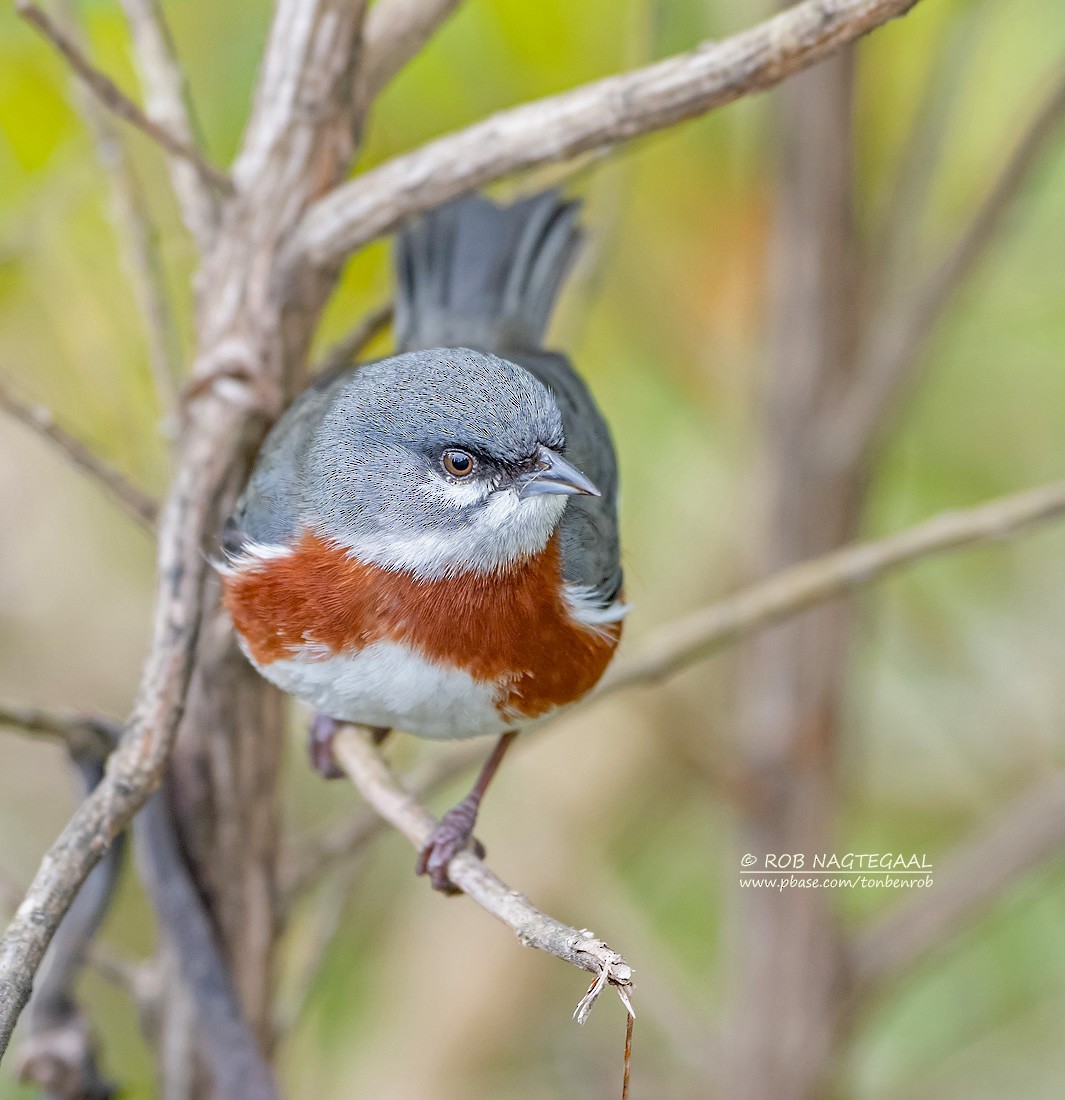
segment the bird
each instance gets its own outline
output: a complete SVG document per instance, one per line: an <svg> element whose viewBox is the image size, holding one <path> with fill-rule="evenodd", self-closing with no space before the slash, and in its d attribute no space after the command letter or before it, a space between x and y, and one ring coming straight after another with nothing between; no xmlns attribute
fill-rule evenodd
<svg viewBox="0 0 1065 1100"><path fill-rule="evenodd" d="M495 735L496 744L468 795L444 816L419 855L416 870L441 891L453 893L447 864L463 848L485 849L472 835L482 799L515 735L578 701L598 683L618 646L626 613L617 514L617 460L609 429L587 386L566 357L543 346L553 306L580 247L579 203L551 190L502 205L474 194L438 207L402 229L394 244L396 354L360 365L339 367L315 379L270 430L222 535L223 598L243 652L263 677L315 709L309 740L312 763L324 776L338 775L330 742L343 721L369 726L380 740L392 729L433 740Z"/></svg>

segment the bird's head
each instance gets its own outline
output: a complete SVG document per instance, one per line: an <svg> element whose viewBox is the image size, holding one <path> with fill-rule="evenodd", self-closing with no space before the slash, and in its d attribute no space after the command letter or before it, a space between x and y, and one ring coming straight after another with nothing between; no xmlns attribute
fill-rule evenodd
<svg viewBox="0 0 1065 1100"><path fill-rule="evenodd" d="M305 458L306 504L321 534L341 544L357 559L428 578L467 572L492 572L541 552L558 526L570 495L600 495L594 484L566 458L562 417L554 395L525 369L495 356L466 349L433 349L392 357L364 366L337 395L310 443Z"/></svg>

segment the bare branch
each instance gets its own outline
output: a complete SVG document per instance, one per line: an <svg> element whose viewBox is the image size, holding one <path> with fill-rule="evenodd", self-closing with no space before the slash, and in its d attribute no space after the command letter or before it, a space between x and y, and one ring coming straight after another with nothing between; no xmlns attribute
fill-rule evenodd
<svg viewBox="0 0 1065 1100"><path fill-rule="evenodd" d="M392 302L387 302L367 314L346 334L326 351L312 372L317 375L352 364L357 361L366 348L392 321L394 309Z"/></svg>
<svg viewBox="0 0 1065 1100"><path fill-rule="evenodd" d="M452 882L484 909L511 928L523 945L538 948L597 976L575 1014L581 1023L607 983L614 987L631 1013L630 992L633 987L633 973L622 957L587 931L571 928L537 910L525 897L508 887L473 853L465 850L453 858L447 870ZM365 733L349 726L342 729L334 743L335 758L369 804L418 849L426 843L438 822L402 789Z"/></svg>
<svg viewBox="0 0 1065 1100"><path fill-rule="evenodd" d="M840 406L832 412L832 441L836 464L846 464L879 439L886 412L898 398L919 359L921 349L951 300L985 255L1065 118L1065 70L1058 74L1054 87L1013 149L989 193L940 264L899 303L888 305L870 331L861 367Z"/></svg>
<svg viewBox="0 0 1065 1100"><path fill-rule="evenodd" d="M196 149L147 116L111 79L95 67L78 45L39 7L30 0L18 0L16 7L17 13L37 29L48 39L92 92L116 115L143 132L173 156L182 158L194 167L203 179L227 193L232 192L232 182L226 174L206 161Z"/></svg>
<svg viewBox="0 0 1065 1100"><path fill-rule="evenodd" d="M190 148L197 148L196 131L184 73L175 54L170 34L158 0L120 0L131 31L135 58L145 99L147 115ZM185 224L203 253L208 249L218 222L217 198L198 169L181 156L170 156L169 163L172 186Z"/></svg>
<svg viewBox="0 0 1065 1100"><path fill-rule="evenodd" d="M331 266L358 247L392 229L408 217L512 173L568 158L670 126L774 85L913 7L917 0L807 0L753 28L721 42L706 42L688 53L509 110L397 158L341 186L315 204L306 215L292 248L318 265Z"/></svg>
<svg viewBox="0 0 1065 1100"><path fill-rule="evenodd" d="M63 744L71 755L92 757L102 760L108 755L114 746L119 726L113 720L96 715L70 713L23 706L0 701L0 726L9 726L27 733L56 740Z"/></svg>
<svg viewBox="0 0 1065 1100"><path fill-rule="evenodd" d="M129 481L125 476L104 461L82 442L58 425L51 411L43 406L27 403L15 397L0 380L0 410L54 445L78 468L99 483L124 512L150 533L154 531L157 504L149 495Z"/></svg>
<svg viewBox="0 0 1065 1100"><path fill-rule="evenodd" d="M613 691L666 678L726 646L804 610L870 584L908 564L965 547L1017 537L1065 515L1065 481L1002 497L967 509L942 513L911 528L874 541L855 544L785 569L728 598L662 628L648 640L645 656L630 660L608 674L593 700Z"/></svg>
<svg viewBox="0 0 1065 1100"><path fill-rule="evenodd" d="M418 53L437 29L458 6L461 0L381 0L369 10L364 30L362 55L356 77L355 105L360 114L408 61Z"/></svg>
<svg viewBox="0 0 1065 1100"><path fill-rule="evenodd" d="M204 399L190 409L191 423L171 494L161 516L158 569L159 585L152 640L132 716L119 745L110 758L106 776L80 806L44 858L22 904L0 942L0 1057L6 1049L16 1022L30 994L34 976L52 936L88 874L161 779L178 723L192 667L192 656L200 625L199 610L205 564L202 546L211 506L233 463L242 425L250 414L244 405Z"/></svg>
<svg viewBox="0 0 1065 1100"><path fill-rule="evenodd" d="M935 887L888 911L857 937L852 949L852 972L858 995L863 995L873 985L902 977L907 969L958 933L961 927L977 918L1015 882L1051 860L1065 855L1065 772L1058 771L1035 782L1012 801L992 822L965 841L935 871Z"/></svg>

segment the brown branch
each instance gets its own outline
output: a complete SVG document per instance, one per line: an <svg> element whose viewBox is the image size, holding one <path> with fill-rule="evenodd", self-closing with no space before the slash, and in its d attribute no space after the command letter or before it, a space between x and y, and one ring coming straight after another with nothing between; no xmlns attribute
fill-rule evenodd
<svg viewBox="0 0 1065 1100"><path fill-rule="evenodd" d="M14 396L0 380L0 410L58 448L62 454L80 470L100 484L125 513L151 534L154 530L157 504L150 496L131 482L121 473L104 461L82 442L57 424L51 411L46 407L25 402Z"/></svg>
<svg viewBox="0 0 1065 1100"><path fill-rule="evenodd" d="M1015 882L1051 860L1065 855L1065 772L1058 771L1035 782L998 813L995 819L964 842L934 870L934 887L888 911L857 937L851 951L853 980L859 997L880 983L897 979L927 954L950 940L960 928L978 918Z"/></svg>
<svg viewBox="0 0 1065 1100"><path fill-rule="evenodd" d="M63 712L23 706L0 701L0 726L8 726L32 735L41 736L61 742L71 755L92 757L101 760L105 759L114 746L119 725L112 720L96 715Z"/></svg>
<svg viewBox="0 0 1065 1100"><path fill-rule="evenodd" d="M196 129L184 73L175 53L170 33L158 0L120 0L132 35L133 49L145 101L147 115L189 147L197 149ZM184 222L203 254L209 249L218 223L218 206L215 194L196 166L180 156L170 156L169 166L172 185Z"/></svg>
<svg viewBox="0 0 1065 1100"><path fill-rule="evenodd" d="M870 584L903 567L934 556L984 543L1017 537L1065 515L1065 482L1059 482L1002 497L967 509L945 512L917 525L875 541L855 544L782 570L740 592L659 629L646 643L646 654L622 664L607 677L591 700L627 687L659 681L741 639L814 606Z"/></svg>
<svg viewBox="0 0 1065 1100"><path fill-rule="evenodd" d="M508 887L473 853L465 850L453 858L447 870L451 881L479 905L513 930L523 945L540 949L595 975L596 979L574 1014L582 1022L607 983L614 987L631 1013L630 994L633 987L633 973L622 957L587 931L571 928L537 910L525 897ZM336 759L369 805L420 850L438 823L409 793L402 789L365 732L349 726L341 730L334 743Z"/></svg>
<svg viewBox="0 0 1065 1100"><path fill-rule="evenodd" d="M356 79L355 108L361 113L409 60L417 54L439 27L458 6L461 0L381 0L369 10L364 29L363 48Z"/></svg>
<svg viewBox="0 0 1065 1100"><path fill-rule="evenodd" d="M327 349L314 368L313 373L318 375L350 365L356 362L371 342L381 333L387 329L393 318L394 307L390 301L367 313L348 333Z"/></svg>
<svg viewBox="0 0 1065 1100"><path fill-rule="evenodd" d="M196 149L147 116L109 77L96 68L74 40L53 21L43 10L30 0L17 0L16 7L18 14L37 29L67 61L71 67L106 107L119 117L147 135L172 156L182 158L194 167L202 178L226 193L232 192L232 182L226 174L206 161Z"/></svg>
<svg viewBox="0 0 1065 1100"><path fill-rule="evenodd" d="M985 255L1065 119L1065 70L1058 73L1051 91L1012 150L988 194L941 263L900 302L887 305L878 320L871 326L860 368L853 383L831 415L833 448L836 464L846 464L880 438L887 410L897 401L919 359L921 349L948 305Z"/></svg>
<svg viewBox="0 0 1065 1100"><path fill-rule="evenodd" d="M387 232L408 217L510 174L657 131L774 85L913 7L917 0L809 0L723 42L706 42L688 53L509 110L394 159L339 187L310 208L293 245L293 252L325 267L339 263L350 251Z"/></svg>

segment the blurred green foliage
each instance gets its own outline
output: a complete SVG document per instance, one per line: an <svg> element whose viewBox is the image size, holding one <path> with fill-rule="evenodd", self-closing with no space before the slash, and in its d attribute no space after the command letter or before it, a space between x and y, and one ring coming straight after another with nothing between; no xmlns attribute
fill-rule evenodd
<svg viewBox="0 0 1065 1100"><path fill-rule="evenodd" d="M622 458L631 637L729 588L742 575L765 340L766 267L775 144L768 99L759 96L613 155L571 183L586 198L590 247L554 330L588 377L613 425ZM1065 532L923 564L870 593L853 673L840 850L926 850L934 860L1036 772L1061 759L1064 710ZM706 1031L722 991L717 929L728 920L735 876L725 806L689 760L727 738L731 660L727 655L660 690L636 694L566 723L517 759L486 808L483 830L501 873L565 920L585 921L672 989L673 1006ZM622 1023L615 1005L603 1005L583 1032L566 1022L581 980L551 960L516 951L510 937L469 906L444 904L411 877L411 854L392 836L372 849L282 1065L292 1097L550 1097L615 1096ZM111 225L107 182L70 100L67 74L49 49L5 7L0 12L0 370L23 393L52 406L67 425L153 490L165 485L168 457L125 266ZM1061 135L988 258L933 336L920 386L882 461L867 522L870 533L892 530L933 512L1062 475L1065 422L1065 135ZM1058 866L1027 881L860 1020L840 1088L858 1099L1059 1097L1065 1069L1060 1019L1065 998L1065 889ZM152 581L152 547L58 459L17 427L0 421L0 695L124 712L147 633ZM861 47L856 163L861 230L871 243L923 95L961 22L976 19L973 52L962 78L910 265L919 272L950 242L982 195L1065 54L1065 26L1057 0L939 0L878 33ZM380 100L361 165L368 166L490 112L741 29L768 10L736 0L469 2ZM224 164L238 145L270 6L174 0L166 5L211 157ZM74 803L72 786L59 753L6 734L0 740L0 829L3 873L24 881ZM667 1015L650 995L637 1030L637 1097L704 1097L698 1060L671 1040ZM158 151L126 131L127 146L149 194L186 343L190 329L192 251L181 230ZM150 1063L125 1000L89 974L84 991L103 1035L107 1065L133 1098L152 1095ZM352 260L320 333L323 346L388 294L387 249L379 243ZM113 0L82 4L93 54L126 89L136 87L123 20ZM291 827L303 832L351 807L350 791L320 788L294 753L287 797ZM151 944L150 917L131 876L107 929L108 941L136 954ZM895 900L878 892L839 898L853 925ZM282 957L298 957L311 922L299 911ZM0 1100L25 1096L4 1067Z"/></svg>

